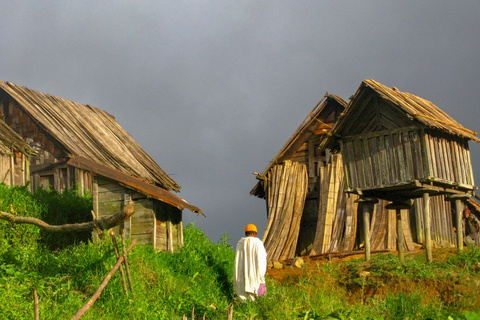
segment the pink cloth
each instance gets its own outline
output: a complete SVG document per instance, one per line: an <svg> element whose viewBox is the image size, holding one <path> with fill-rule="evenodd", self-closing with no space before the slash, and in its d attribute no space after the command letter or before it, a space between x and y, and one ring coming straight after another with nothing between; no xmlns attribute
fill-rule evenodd
<svg viewBox="0 0 480 320"><path fill-rule="evenodd" d="M265 283L261 283L257 291L257 296L259 297L266 296L267 292L266 284Z"/></svg>

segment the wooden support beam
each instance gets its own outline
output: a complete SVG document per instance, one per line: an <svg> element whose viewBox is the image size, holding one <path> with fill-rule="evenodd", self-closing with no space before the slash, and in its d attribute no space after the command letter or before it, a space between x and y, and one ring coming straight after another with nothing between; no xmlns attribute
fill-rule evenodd
<svg viewBox="0 0 480 320"><path fill-rule="evenodd" d="M455 202L456 222L457 245L457 249L458 253L459 254L463 252L463 236L462 213L463 209L462 202L471 197L467 194L454 194L447 197L445 199L446 201L450 201Z"/></svg>
<svg viewBox="0 0 480 320"><path fill-rule="evenodd" d="M371 254L370 231L370 216L373 211L373 204L378 203L378 199L374 198L361 198L355 201L355 202L360 204L363 214L363 230L364 236L365 256L365 260L370 262Z"/></svg>
<svg viewBox="0 0 480 320"><path fill-rule="evenodd" d="M427 262L432 262L432 255L431 234L430 213L430 197L429 193L424 193L423 197L424 203L423 211L424 217L424 225L425 245Z"/></svg>
<svg viewBox="0 0 480 320"><path fill-rule="evenodd" d="M401 209L397 208L396 211L397 223L396 221L397 233L397 246L399 258L402 263L404 262L404 246L403 233L402 220L401 213Z"/></svg>
<svg viewBox="0 0 480 320"><path fill-rule="evenodd" d="M404 200L406 201L393 202L387 205L385 209L392 209L396 210L396 215L397 243L397 247L399 258L402 263L404 262L404 244L403 227L403 223L401 214L401 210L404 209L410 209L411 205L411 200Z"/></svg>

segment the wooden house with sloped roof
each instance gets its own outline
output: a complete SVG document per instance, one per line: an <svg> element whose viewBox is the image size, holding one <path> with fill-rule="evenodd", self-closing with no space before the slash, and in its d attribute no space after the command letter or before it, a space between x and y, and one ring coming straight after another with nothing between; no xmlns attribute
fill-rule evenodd
<svg viewBox="0 0 480 320"><path fill-rule="evenodd" d="M183 244L182 210L186 208L193 212L201 213L200 209L190 204L173 193L180 191L180 186L164 172L152 158L122 129L113 116L102 110L88 105L84 105L6 82L0 81L0 115L8 126L36 152L29 157L29 178L33 190L40 186L49 186L60 192L69 188L77 187L82 191L88 190L93 196L93 211L97 219L112 215L118 212L131 200L135 201L135 213L131 219L125 223L126 235L144 243L149 243L159 250L171 250Z"/></svg>
<svg viewBox="0 0 480 320"><path fill-rule="evenodd" d="M359 195L363 198L374 198L389 201L392 205L406 203L416 199L408 215L400 216L397 223L403 224L403 230L411 229L413 241L423 244L430 236L436 244L459 244L458 234L454 234L450 203L444 200L455 200L455 211L459 217L467 199L472 196L475 189L468 141L480 142L476 132L465 128L431 102L411 94L381 84L373 80L365 80L361 84L345 112L332 129L331 136L323 142L322 147L342 154L344 163L345 185L345 192ZM430 195L435 201L430 205Z"/></svg>
<svg viewBox="0 0 480 320"><path fill-rule="evenodd" d="M365 248L367 240L372 251L398 250L398 233L402 239L402 250L414 250L417 244L425 244L424 192L430 195L431 237L435 246L454 246L458 241L453 231L452 206L446 199L453 194L470 194L475 189L468 146L468 140L479 141L474 132L463 127L430 102L411 94L392 89L371 80L365 80L348 105L341 98L328 94L314 109L262 173L255 173L259 181L251 191L251 195L266 199L268 221L263 240L271 260L291 259L296 255L316 255L352 252ZM389 211L388 205L394 201L406 201L414 198L412 207ZM364 222L362 210L369 206L368 221ZM377 200L367 204L361 201L371 197ZM476 202L468 199L469 206Z"/></svg>
<svg viewBox="0 0 480 320"><path fill-rule="evenodd" d="M313 109L279 152L261 174L255 173L259 181L249 193L267 201L267 225L263 239L269 260L280 260L293 258L297 254L304 255L310 251L315 237L320 205L320 187L325 184L325 174L330 158L330 153L321 152L318 147L345 108L347 104L344 100L335 95L327 93L324 97Z"/></svg>

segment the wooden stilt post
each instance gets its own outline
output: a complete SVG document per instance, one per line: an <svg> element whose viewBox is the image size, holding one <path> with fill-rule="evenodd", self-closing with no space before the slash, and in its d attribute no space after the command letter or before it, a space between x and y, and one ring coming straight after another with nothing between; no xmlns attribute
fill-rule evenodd
<svg viewBox="0 0 480 320"><path fill-rule="evenodd" d="M424 203L423 211L424 217L424 227L425 245L427 262L432 262L432 255L431 234L430 213L430 196L428 193L424 193L423 197Z"/></svg>
<svg viewBox="0 0 480 320"><path fill-rule="evenodd" d="M370 231L370 215L373 210L373 204L378 203L378 199L374 198L363 198L363 197L355 201L361 205L363 216L363 230L364 236L365 256L365 260L370 262L371 254Z"/></svg>
<svg viewBox="0 0 480 320"><path fill-rule="evenodd" d="M400 208L396 208L396 217L397 241L397 246L399 258L401 262L404 262L404 246L403 229L401 213L401 209Z"/></svg>
<svg viewBox="0 0 480 320"><path fill-rule="evenodd" d="M464 201L470 197L468 194L453 194L446 198L446 202L447 201L455 202L455 211L456 215L455 215L457 242L457 248L458 254L462 253L463 251L464 244L463 231L464 233L462 221L463 209L462 201Z"/></svg>
<svg viewBox="0 0 480 320"><path fill-rule="evenodd" d="M456 198L455 203L456 216L457 234L457 250L459 254L463 251L463 244L464 238L463 240L463 235L464 229L463 231L462 216L461 200Z"/></svg>
<svg viewBox="0 0 480 320"><path fill-rule="evenodd" d="M401 214L401 210L404 209L409 209L411 206L411 200L404 200L400 201L395 201L387 205L386 208L387 209L391 210L392 209L396 210L396 214L397 220L396 219L397 240L397 247L399 258L402 263L404 262L404 245L403 224Z"/></svg>

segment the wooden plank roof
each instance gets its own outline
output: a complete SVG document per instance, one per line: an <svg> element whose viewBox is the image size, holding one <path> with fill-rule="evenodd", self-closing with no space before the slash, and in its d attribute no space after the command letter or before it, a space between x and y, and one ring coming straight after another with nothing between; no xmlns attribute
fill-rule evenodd
<svg viewBox="0 0 480 320"><path fill-rule="evenodd" d="M408 117L429 128L440 130L447 133L480 143L480 139L477 136L477 132L465 128L433 103L410 93L403 92L394 87L390 88L373 80L364 80L358 89L353 98L347 107L343 116L338 121L333 128L331 134L336 135L349 134L341 131L348 121L349 116L357 106L361 105L364 95L368 90L372 90L381 98L390 102L404 112ZM331 147L336 139L334 136L325 141L324 146Z"/></svg>
<svg viewBox="0 0 480 320"><path fill-rule="evenodd" d="M168 190L180 191L180 186L163 171L159 166L132 138L115 120L113 116L98 108L81 104L19 86L9 82L0 81L0 87L22 107L35 121L64 147L71 158L78 156L85 158L109 168L115 169L159 186Z"/></svg>
<svg viewBox="0 0 480 320"><path fill-rule="evenodd" d="M82 157L75 157L70 159L67 163L72 166L88 171L93 174L102 176L111 179L128 188L133 189L140 193L147 195L147 196L164 202L176 207L181 210L185 208L189 209L189 210L198 214L203 214L201 210L197 207L189 204L187 201L164 189L144 181L138 178L133 177L120 171L104 166Z"/></svg>
<svg viewBox="0 0 480 320"><path fill-rule="evenodd" d="M331 130L330 126L326 124L320 119L320 115L329 103L335 102L346 108L347 104L341 97L327 92L324 96L312 110L288 140L259 176L264 177L273 166L289 158L294 152L298 150L302 145L315 131L320 125L324 125L327 131ZM257 189L261 187L259 182L251 191L250 195L257 195Z"/></svg>
<svg viewBox="0 0 480 320"><path fill-rule="evenodd" d="M33 149L14 131L2 120L0 120L0 154L5 155L10 155L14 152L18 152L26 154L33 154L35 153Z"/></svg>

